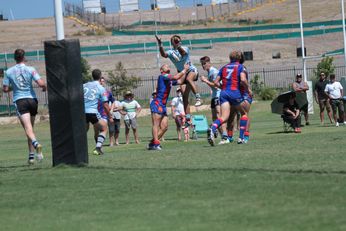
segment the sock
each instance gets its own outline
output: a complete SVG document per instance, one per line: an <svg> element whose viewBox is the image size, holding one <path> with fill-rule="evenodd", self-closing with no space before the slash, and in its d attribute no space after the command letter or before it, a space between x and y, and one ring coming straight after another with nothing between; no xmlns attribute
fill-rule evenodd
<svg viewBox="0 0 346 231"><path fill-rule="evenodd" d="M29 159L34 159L35 155L34 153L29 153Z"/></svg>
<svg viewBox="0 0 346 231"><path fill-rule="evenodd" d="M160 141L158 140L154 140L153 139L152 144L156 146L160 145Z"/></svg>
<svg viewBox="0 0 346 231"><path fill-rule="evenodd" d="M244 138L245 136L248 140L249 139L250 133L251 132L247 131L244 133Z"/></svg>
<svg viewBox="0 0 346 231"><path fill-rule="evenodd" d="M105 142L105 137L104 136L100 134L97 139L96 148L101 148L102 147L104 140Z"/></svg>
<svg viewBox="0 0 346 231"><path fill-rule="evenodd" d="M196 99L200 99L201 97L199 93L196 93L195 95Z"/></svg>
<svg viewBox="0 0 346 231"><path fill-rule="evenodd" d="M240 125L239 138L244 139L244 134L246 130L248 119L249 118L245 115L243 115L240 119Z"/></svg>
<svg viewBox="0 0 346 231"><path fill-rule="evenodd" d="M227 139L228 137L227 132L222 132L222 139Z"/></svg>
<svg viewBox="0 0 346 231"><path fill-rule="evenodd" d="M216 119L213 123L211 127L212 131L215 133L218 128L219 127L220 127L223 122L224 121L220 118Z"/></svg>
<svg viewBox="0 0 346 231"><path fill-rule="evenodd" d="M32 144L35 149L37 148L38 144L39 144L37 140L32 140Z"/></svg>

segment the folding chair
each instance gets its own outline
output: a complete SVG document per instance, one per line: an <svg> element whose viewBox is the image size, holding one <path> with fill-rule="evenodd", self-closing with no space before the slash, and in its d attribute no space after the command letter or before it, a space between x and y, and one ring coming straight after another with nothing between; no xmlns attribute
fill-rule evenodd
<svg viewBox="0 0 346 231"><path fill-rule="evenodd" d="M285 116L283 115L281 115L281 117L283 121L283 129L285 133L291 132L295 130L294 129L291 123L286 120L285 121Z"/></svg>
<svg viewBox="0 0 346 231"><path fill-rule="evenodd" d="M193 115L192 120L192 124L193 134L192 139L198 139L198 137L200 134L207 133L209 126L208 128L208 123L207 119L205 115Z"/></svg>

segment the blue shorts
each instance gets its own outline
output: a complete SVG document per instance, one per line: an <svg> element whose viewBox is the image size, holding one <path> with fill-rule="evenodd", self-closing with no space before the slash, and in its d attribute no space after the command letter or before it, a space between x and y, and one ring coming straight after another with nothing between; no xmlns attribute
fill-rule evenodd
<svg viewBox="0 0 346 231"><path fill-rule="evenodd" d="M249 104L252 104L253 98L252 100L252 96L251 98L246 92L244 95L243 93L243 99L247 101L248 101Z"/></svg>
<svg viewBox="0 0 346 231"><path fill-rule="evenodd" d="M220 103L221 105L226 102L229 102L231 105L236 106L238 105L244 100L242 96L241 95L240 91L232 91L228 90L230 91L221 91L220 96Z"/></svg>
<svg viewBox="0 0 346 231"><path fill-rule="evenodd" d="M167 116L167 112L166 105L164 104L160 101L156 99L152 100L152 101L150 105L151 113L154 113L159 114L163 116Z"/></svg>

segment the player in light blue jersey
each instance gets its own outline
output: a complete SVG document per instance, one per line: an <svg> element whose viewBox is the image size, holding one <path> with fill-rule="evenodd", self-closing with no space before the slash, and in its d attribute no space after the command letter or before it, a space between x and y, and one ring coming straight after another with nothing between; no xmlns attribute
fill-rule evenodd
<svg viewBox="0 0 346 231"><path fill-rule="evenodd" d="M196 85L194 81L198 81L198 72L195 66L191 64L189 48L181 45L181 39L179 35L175 35L171 37L171 45L174 47L166 52L163 47L161 39L156 36L157 41L159 46L160 53L162 57L170 59L177 69L177 73L183 72L185 64L189 64L190 67L186 74L181 81L183 85L184 83L187 86L182 86L184 106L184 109L187 114L190 114L189 101L188 102L190 90L195 94L196 100L195 106L201 106L202 104L201 98Z"/></svg>
<svg viewBox="0 0 346 231"><path fill-rule="evenodd" d="M86 127L88 132L89 126L90 121L93 125L95 130L99 130L100 132L97 138L96 148L94 149L93 154L98 155L103 155L102 146L106 138L107 128L107 123L103 121L100 114L98 110L98 102L101 101L108 117L109 121L113 123L113 118L109 106L108 101L107 92L103 86L101 86L100 81L102 74L99 69L92 70L93 81L83 84L84 95L84 99L86 119Z"/></svg>
<svg viewBox="0 0 346 231"><path fill-rule="evenodd" d="M29 154L28 163L33 164L35 160L35 149L36 151L36 157L38 161L42 161L43 157L42 152L42 146L37 140L33 129L34 125L35 117L37 113L38 103L34 89L33 91L32 81L35 81L40 88L44 91L46 91L46 85L37 72L35 68L25 65L25 51L22 49L17 49L14 53L14 58L16 62L16 65L10 68L5 72L5 76L3 82L3 92L9 92L11 87L13 91L13 99L16 109L17 115L23 127L27 137L28 143Z"/></svg>
<svg viewBox="0 0 346 231"><path fill-rule="evenodd" d="M203 68L203 70L207 71L209 77L201 76L201 81L205 83L210 87L212 92L211 95L211 101L212 119L215 120L219 117L220 113L220 103L219 99L221 90L214 82L218 75L219 72L220 71L211 65L210 57L206 56L203 57L199 59Z"/></svg>

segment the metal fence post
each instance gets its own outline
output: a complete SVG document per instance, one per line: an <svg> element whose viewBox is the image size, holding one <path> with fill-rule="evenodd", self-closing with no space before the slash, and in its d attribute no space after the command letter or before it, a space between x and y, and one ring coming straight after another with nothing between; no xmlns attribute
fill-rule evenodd
<svg viewBox="0 0 346 231"><path fill-rule="evenodd" d="M263 69L263 81L265 87L266 85L266 75L264 67Z"/></svg>

